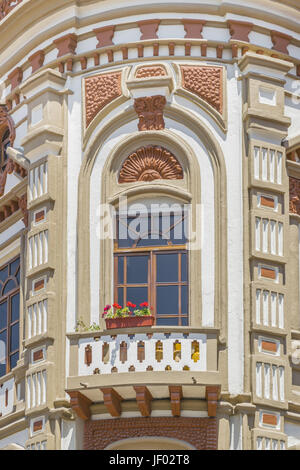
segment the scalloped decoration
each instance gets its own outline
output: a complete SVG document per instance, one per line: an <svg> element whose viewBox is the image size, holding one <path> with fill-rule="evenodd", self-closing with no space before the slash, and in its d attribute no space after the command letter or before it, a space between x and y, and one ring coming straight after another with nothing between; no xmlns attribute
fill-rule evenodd
<svg viewBox="0 0 300 470"><path fill-rule="evenodd" d="M150 182L157 179L172 180L183 179L183 170L180 164L176 158L171 152L164 148L159 146L148 146L146 147L142 147L137 150L126 158L126 159L122 166L119 176L119 183L131 183L139 181L143 181Z"/></svg>

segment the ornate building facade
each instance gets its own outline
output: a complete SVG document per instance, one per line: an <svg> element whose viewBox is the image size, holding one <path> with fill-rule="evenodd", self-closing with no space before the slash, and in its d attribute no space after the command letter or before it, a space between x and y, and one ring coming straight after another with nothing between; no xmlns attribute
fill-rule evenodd
<svg viewBox="0 0 300 470"><path fill-rule="evenodd" d="M300 448L300 11L298 0L194 1L184 4L169 0L145 2L116 0L0 0L0 202L0 449L57 450L86 449L240 449L283 450ZM110 328L102 315L107 304L128 304L150 303L154 325Z"/></svg>

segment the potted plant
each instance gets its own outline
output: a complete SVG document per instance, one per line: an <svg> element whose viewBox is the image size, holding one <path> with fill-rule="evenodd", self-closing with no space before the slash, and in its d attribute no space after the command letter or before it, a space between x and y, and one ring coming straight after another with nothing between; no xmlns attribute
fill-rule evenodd
<svg viewBox="0 0 300 470"><path fill-rule="evenodd" d="M120 328L130 328L139 327L152 326L154 322L154 318L150 311L148 303L144 302L140 304L138 309L136 305L129 301L126 307L123 307L116 303L115 302L112 306L108 305L106 306L102 315L105 320L107 329Z"/></svg>

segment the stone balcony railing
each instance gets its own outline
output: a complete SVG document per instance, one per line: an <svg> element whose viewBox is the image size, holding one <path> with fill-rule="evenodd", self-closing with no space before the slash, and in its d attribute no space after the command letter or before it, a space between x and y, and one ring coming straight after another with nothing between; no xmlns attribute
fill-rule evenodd
<svg viewBox="0 0 300 470"><path fill-rule="evenodd" d="M23 1L21 0L0 0L0 21L7 15L9 14L12 9L20 3Z"/></svg>

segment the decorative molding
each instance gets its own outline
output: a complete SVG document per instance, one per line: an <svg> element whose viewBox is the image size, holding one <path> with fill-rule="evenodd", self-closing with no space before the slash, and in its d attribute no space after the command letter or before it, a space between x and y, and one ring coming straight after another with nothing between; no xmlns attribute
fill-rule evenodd
<svg viewBox="0 0 300 470"><path fill-rule="evenodd" d="M228 20L227 22L231 36L231 39L234 40L249 42L249 34L252 30L254 25L252 24L254 23L247 22L243 22L232 20Z"/></svg>
<svg viewBox="0 0 300 470"><path fill-rule="evenodd" d="M95 34L98 41L96 48L99 48L107 46L112 45L114 44L112 40L112 39L114 35L115 26L114 25L110 25L105 27L94 29L93 31Z"/></svg>
<svg viewBox="0 0 300 470"><path fill-rule="evenodd" d="M77 38L76 34L67 34L53 41L54 44L58 50L57 58L58 56L58 58L67 54L74 54L77 46Z"/></svg>
<svg viewBox="0 0 300 470"><path fill-rule="evenodd" d="M185 38L190 38L201 39L203 38L202 33L203 28L207 21L201 20L185 19L181 19L183 26L184 24L184 29L186 32Z"/></svg>
<svg viewBox="0 0 300 470"><path fill-rule="evenodd" d="M208 103L221 114L223 113L223 73L222 68L218 67L202 66L192 66L181 66L182 82L183 88L195 94Z"/></svg>
<svg viewBox="0 0 300 470"><path fill-rule="evenodd" d="M141 33L140 41L141 40L155 39L159 37L158 36L157 33L160 22L160 20L157 20L152 19L148 20L144 20L137 23L140 29Z"/></svg>
<svg viewBox="0 0 300 470"><path fill-rule="evenodd" d="M7 179L7 175L12 173L15 172L19 174L23 179L27 174L26 170L11 159L8 159L5 169L1 174L0 172L0 197L2 197L4 193Z"/></svg>
<svg viewBox="0 0 300 470"><path fill-rule="evenodd" d="M87 128L97 114L108 104L117 98L122 95L121 80L122 72L111 72L113 73L103 74L86 78L85 81L85 98L86 126Z"/></svg>
<svg viewBox="0 0 300 470"><path fill-rule="evenodd" d="M144 97L136 98L134 102L134 108L139 118L139 122L138 127L139 131L154 130L162 130L165 128L165 124L163 116L163 110L166 103L166 98L161 95L154 95L156 96Z"/></svg>
<svg viewBox="0 0 300 470"><path fill-rule="evenodd" d="M89 419L91 414L90 410L90 406L92 403L92 401L78 391L69 391L68 393L71 399L70 401L71 407L76 413L78 417L84 420L88 420Z"/></svg>
<svg viewBox="0 0 300 470"><path fill-rule="evenodd" d="M121 401L124 399L112 388L100 388L103 394L104 403L108 410L112 417L119 417L121 414Z"/></svg>
<svg viewBox="0 0 300 470"><path fill-rule="evenodd" d="M289 186L290 198L289 209L290 213L300 215L300 179L298 179L293 177L289 177Z"/></svg>
<svg viewBox="0 0 300 470"><path fill-rule="evenodd" d="M183 396L182 390L182 386L169 386L169 390L170 398L171 403L172 415L177 417L181 415L181 400Z"/></svg>
<svg viewBox="0 0 300 470"><path fill-rule="evenodd" d="M135 386L133 387L136 393L136 400L142 416L147 417L151 415L151 402L153 398L150 392L146 386Z"/></svg>
<svg viewBox="0 0 300 470"><path fill-rule="evenodd" d="M167 74L166 69L162 66L158 66L146 65L148 66L144 66L138 67L135 73L135 78L140 79L148 78L153 77L167 76Z"/></svg>
<svg viewBox="0 0 300 470"><path fill-rule="evenodd" d="M270 32L273 45L272 49L285 54L289 54L287 47L290 43L293 38L290 36L280 32L272 30L271 32Z"/></svg>
<svg viewBox="0 0 300 470"><path fill-rule="evenodd" d="M146 147L141 147L129 156L127 157L122 166L119 176L119 183L131 183L139 181L145 181L150 182L157 179L174 180L183 179L183 170L180 164L174 155L165 148L158 146L148 146Z"/></svg>

